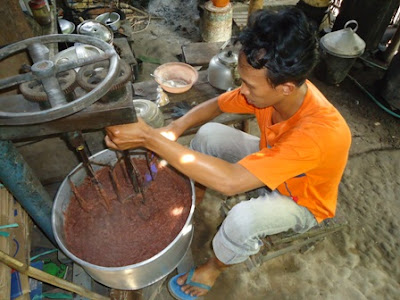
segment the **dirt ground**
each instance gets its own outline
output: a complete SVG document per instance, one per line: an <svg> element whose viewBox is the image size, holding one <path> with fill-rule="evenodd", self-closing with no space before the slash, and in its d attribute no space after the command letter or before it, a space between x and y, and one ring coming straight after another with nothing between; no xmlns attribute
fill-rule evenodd
<svg viewBox="0 0 400 300"><path fill-rule="evenodd" d="M353 139L348 163L340 188L337 215L349 225L345 230L331 235L304 254L293 252L266 262L259 268L249 271L244 264L234 266L223 273L205 299L312 299L355 299L399 299L400 291L400 206L400 121L382 110L348 78L336 86L328 85L312 76L311 80L327 97L342 114L350 126ZM161 63L179 60L182 44L201 41L200 32L198 28L198 17L195 13L180 19L170 15L166 20L154 19L145 31L134 34L134 48L136 56L157 57ZM203 262L212 254L211 241L222 219L220 214L221 196L213 191L208 191L204 200L195 210L195 236L191 247L196 265ZM351 71L351 75L356 78L366 87L372 90L375 82L383 76L383 71L365 65L358 61ZM150 74L158 65L144 62L141 67L138 81L150 79ZM160 1L153 1L154 7L149 7L149 12L156 12ZM256 125L252 122L253 133L257 134Z"/></svg>
<svg viewBox="0 0 400 300"><path fill-rule="evenodd" d="M348 222L348 228L332 235L316 245L314 249L304 254L291 253L266 262L259 268L248 271L245 265L237 265L223 273L211 291L204 299L398 299L400 292L400 222L398 216L400 212L400 120L393 117L380 108L348 78L336 86L328 85L312 76L311 79L343 115L351 129L353 137L349 160L340 188L337 213L340 218ZM176 60L181 51L180 46L185 43L199 41L198 31L182 27L177 20L166 25L154 23L149 29L151 36L139 33L135 39L135 53L159 57L164 62ZM222 219L220 214L221 196L209 190L204 201L196 208L195 219L195 235L192 247L195 263L202 263L212 254L211 241ZM357 61L350 74L372 92L375 82L383 76L383 71L368 66ZM146 72L151 66L144 65L143 71ZM257 135L257 130L253 123L253 133Z"/></svg>

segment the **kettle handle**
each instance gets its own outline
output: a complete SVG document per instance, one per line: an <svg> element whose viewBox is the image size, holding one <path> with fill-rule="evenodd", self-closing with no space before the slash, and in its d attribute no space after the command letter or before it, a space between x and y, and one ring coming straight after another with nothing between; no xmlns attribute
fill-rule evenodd
<svg viewBox="0 0 400 300"><path fill-rule="evenodd" d="M356 27L354 29L350 27L351 30L354 32L356 32L358 28L358 22L355 20L351 20L347 22L346 22L344 26L344 28L345 28L349 27L350 24L355 24Z"/></svg>

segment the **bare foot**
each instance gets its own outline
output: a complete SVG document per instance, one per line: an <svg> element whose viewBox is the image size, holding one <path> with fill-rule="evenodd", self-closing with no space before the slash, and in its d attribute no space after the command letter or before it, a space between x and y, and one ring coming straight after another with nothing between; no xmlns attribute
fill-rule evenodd
<svg viewBox="0 0 400 300"><path fill-rule="evenodd" d="M204 284L212 287L218 277L224 269L228 267L228 266L219 261L217 258L210 258L205 264L198 266L194 272L193 276L191 281ZM202 296L206 294L208 290L193 286L189 285L190 284L185 285L185 282L189 274L187 273L178 278L177 283L182 286L181 288L183 292L192 296Z"/></svg>

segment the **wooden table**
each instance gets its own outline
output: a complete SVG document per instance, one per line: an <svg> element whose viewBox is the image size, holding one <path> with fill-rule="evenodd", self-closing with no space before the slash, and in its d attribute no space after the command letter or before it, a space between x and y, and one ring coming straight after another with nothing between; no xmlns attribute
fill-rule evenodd
<svg viewBox="0 0 400 300"><path fill-rule="evenodd" d="M218 96L224 92L210 85L207 78L207 70L203 71L199 71L199 78L198 80L189 91L181 94L177 94L167 93L170 103L160 108L164 115L165 125L169 124L173 119L171 115L174 106L181 102L185 102L192 106L197 105L207 100ZM134 94L133 99L145 99L153 101L157 100L157 89L158 85L153 79L148 81L139 82L133 84ZM247 132L248 130L248 120L253 118L253 115L245 114L228 114L224 113L213 120L213 121L227 125L234 124L238 125L243 130ZM188 130L183 134L186 135L195 133L199 127Z"/></svg>

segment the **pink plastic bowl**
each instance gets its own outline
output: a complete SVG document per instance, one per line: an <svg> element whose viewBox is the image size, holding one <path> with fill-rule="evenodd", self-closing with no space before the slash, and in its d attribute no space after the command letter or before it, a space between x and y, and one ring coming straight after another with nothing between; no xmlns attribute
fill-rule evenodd
<svg viewBox="0 0 400 300"><path fill-rule="evenodd" d="M189 90L198 79L198 72L190 65L185 63L177 62L171 62L163 64L155 69L154 73L156 82L167 92L172 93L183 93Z"/></svg>

